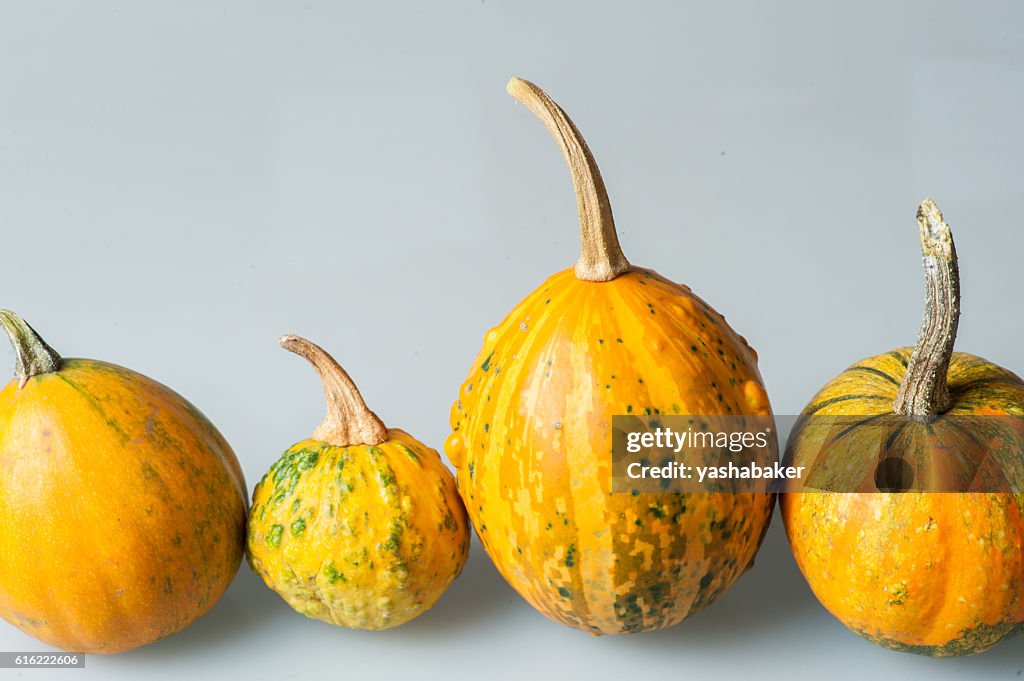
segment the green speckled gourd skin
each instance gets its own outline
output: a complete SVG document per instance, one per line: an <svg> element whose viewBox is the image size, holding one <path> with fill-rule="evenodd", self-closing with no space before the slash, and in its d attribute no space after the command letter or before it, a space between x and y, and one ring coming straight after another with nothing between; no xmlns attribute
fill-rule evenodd
<svg viewBox="0 0 1024 681"><path fill-rule="evenodd" d="M339 447L315 440L304 440L292 446L271 468L255 488L248 526L247 556L253 570L295 610L307 616L344 627L375 630L389 629L407 622L430 609L461 571L468 555L470 540L467 518L452 475L435 451L398 429L388 429L385 443Z"/></svg>

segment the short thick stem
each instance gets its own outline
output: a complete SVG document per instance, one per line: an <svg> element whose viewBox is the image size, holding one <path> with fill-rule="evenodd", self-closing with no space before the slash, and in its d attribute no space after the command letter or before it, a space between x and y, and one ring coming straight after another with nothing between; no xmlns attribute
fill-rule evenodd
<svg viewBox="0 0 1024 681"><path fill-rule="evenodd" d="M62 362L60 355L49 346L30 325L14 312L7 310L0 310L0 325L8 336L15 353L15 376L19 382L19 387L24 387L30 378L43 374L54 373L60 370Z"/></svg>
<svg viewBox="0 0 1024 681"><path fill-rule="evenodd" d="M918 339L894 403L894 412L919 421L928 421L949 409L951 405L947 375L957 332L960 310L960 285L957 258L950 228L935 204L927 198L919 207L917 215L922 247L926 284L926 292L924 316Z"/></svg>
<svg viewBox="0 0 1024 681"><path fill-rule="evenodd" d="M282 347L304 358L312 364L322 381L327 407L325 419L312 435L314 439L339 447L379 444L387 439L387 429L379 418L368 408L357 387L342 367L325 351L315 344L301 337L289 335L281 338L279 342Z"/></svg>
<svg viewBox="0 0 1024 681"><path fill-rule="evenodd" d="M631 267L620 247L608 196L597 164L583 137L569 117L544 91L529 81L513 77L506 88L510 94L530 109L542 122L556 140L569 167L577 200L581 232L581 256L575 267L576 276L582 280L598 282L608 281L628 271Z"/></svg>

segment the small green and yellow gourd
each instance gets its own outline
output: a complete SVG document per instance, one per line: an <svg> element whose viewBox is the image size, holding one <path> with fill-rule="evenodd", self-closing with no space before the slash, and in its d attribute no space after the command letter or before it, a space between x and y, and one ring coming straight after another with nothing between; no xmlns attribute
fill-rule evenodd
<svg viewBox="0 0 1024 681"><path fill-rule="evenodd" d="M319 346L297 336L285 336L280 345L310 361L321 377L327 401L327 416L311 438L300 441L287 450L255 488L248 527L248 558L253 569L293 608L306 616L348 628L382 630L404 624L431 608L464 567L470 542L467 518L452 475L436 452L400 429L388 429L366 405L354 383L338 363Z"/></svg>

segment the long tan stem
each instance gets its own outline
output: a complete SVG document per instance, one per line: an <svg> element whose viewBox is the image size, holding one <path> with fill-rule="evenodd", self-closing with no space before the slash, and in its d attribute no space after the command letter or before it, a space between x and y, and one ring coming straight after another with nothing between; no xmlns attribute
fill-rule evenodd
<svg viewBox="0 0 1024 681"><path fill-rule="evenodd" d="M19 382L19 388L23 388L31 377L43 374L54 373L60 370L62 362L60 355L50 347L28 323L15 313L9 310L0 310L0 325L8 336L15 353L15 376Z"/></svg>
<svg viewBox="0 0 1024 681"><path fill-rule="evenodd" d="M581 255L575 267L576 276L582 280L599 282L611 280L629 270L630 266L619 245L609 199L598 167L584 139L569 117L545 92L531 82L513 77L507 85L508 93L525 105L541 120L557 142L570 169L577 201L581 232Z"/></svg>
<svg viewBox="0 0 1024 681"><path fill-rule="evenodd" d="M928 421L951 407L947 376L957 331L960 311L960 285L957 258L950 228L932 199L926 199L919 207L917 215L922 246L926 283L926 294L924 316L918 339L894 403L894 412L917 420Z"/></svg>
<svg viewBox="0 0 1024 681"><path fill-rule="evenodd" d="M339 447L379 444L387 439L387 430L381 420L368 408L359 391L347 373L325 350L305 339L291 334L281 338L279 342L282 347L304 358L312 364L322 381L327 405L326 418L313 434L314 439Z"/></svg>

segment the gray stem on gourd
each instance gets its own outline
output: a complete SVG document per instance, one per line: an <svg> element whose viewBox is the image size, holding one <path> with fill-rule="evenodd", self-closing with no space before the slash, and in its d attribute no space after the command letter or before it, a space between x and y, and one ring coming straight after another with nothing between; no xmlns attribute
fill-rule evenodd
<svg viewBox="0 0 1024 681"><path fill-rule="evenodd" d="M951 231L938 208L931 199L926 199L919 207L917 215L922 247L926 286L925 310L919 336L893 406L895 413L920 421L928 421L949 409L951 405L947 375L957 332L960 312L960 284L957 258Z"/></svg>
<svg viewBox="0 0 1024 681"><path fill-rule="evenodd" d="M60 355L50 347L28 323L15 313L9 310L0 310L0 325L8 336L15 354L15 376L19 382L19 388L23 388L31 377L60 371L62 362Z"/></svg>

